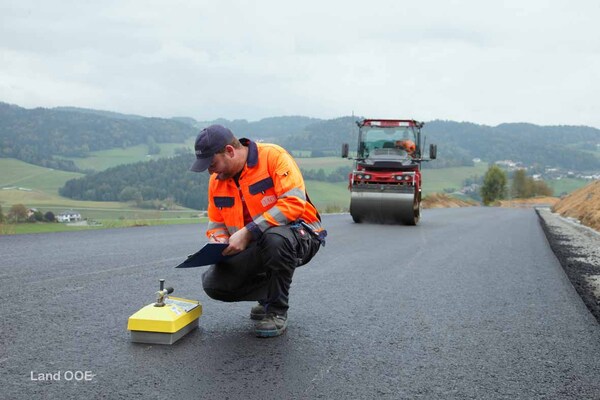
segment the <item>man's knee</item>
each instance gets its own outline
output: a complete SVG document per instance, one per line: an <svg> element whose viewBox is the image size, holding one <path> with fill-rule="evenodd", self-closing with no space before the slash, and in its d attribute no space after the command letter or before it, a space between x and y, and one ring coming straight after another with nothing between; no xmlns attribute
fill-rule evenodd
<svg viewBox="0 0 600 400"><path fill-rule="evenodd" d="M216 276L215 266L211 266L209 269L202 274L202 285L204 290L208 296L216 300L225 301L232 301L227 299L231 297L230 293L228 291L225 287L222 287L224 282Z"/></svg>
<svg viewBox="0 0 600 400"><path fill-rule="evenodd" d="M283 268L287 269L296 267L298 263L295 247L295 239L288 226L270 228L264 232L260 239L258 244L261 249L261 255L266 265L272 269L279 269Z"/></svg>
<svg viewBox="0 0 600 400"><path fill-rule="evenodd" d="M235 296L231 293L229 293L220 289L213 288L203 287L204 290L207 295L212 299L226 302L232 302L236 301L236 296Z"/></svg>
<svg viewBox="0 0 600 400"><path fill-rule="evenodd" d="M202 285L206 294L213 299L226 302L230 302L256 300L265 296L261 293L268 282L268 276L266 272L262 272L250 275L246 275L234 274L227 272L227 266L213 266L202 274ZM241 265L234 269L240 270L245 267Z"/></svg>

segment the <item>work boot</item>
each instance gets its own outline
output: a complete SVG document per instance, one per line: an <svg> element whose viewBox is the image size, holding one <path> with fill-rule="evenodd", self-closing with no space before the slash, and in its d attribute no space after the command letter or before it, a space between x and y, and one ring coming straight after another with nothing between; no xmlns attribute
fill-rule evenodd
<svg viewBox="0 0 600 400"><path fill-rule="evenodd" d="M284 333L287 327L287 315L278 315L274 313L268 313L261 321L256 324L255 329L255 333L257 337L265 338L270 337L275 337L280 335Z"/></svg>
<svg viewBox="0 0 600 400"><path fill-rule="evenodd" d="M251 308L250 317L253 320L263 320L266 315L264 305L260 304L257 305Z"/></svg>

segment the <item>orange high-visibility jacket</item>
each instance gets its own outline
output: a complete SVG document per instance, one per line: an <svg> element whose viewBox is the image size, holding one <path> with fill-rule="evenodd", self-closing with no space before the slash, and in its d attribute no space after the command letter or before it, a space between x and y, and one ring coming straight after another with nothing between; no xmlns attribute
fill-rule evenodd
<svg viewBox="0 0 600 400"><path fill-rule="evenodd" d="M208 191L208 214L209 220L207 236L213 235L218 238L226 238L244 227L242 195L252 220L246 227L256 239L269 227L288 224L301 219L313 228L314 232L318 234L323 230L317 210L307 199L303 177L292 156L280 146L274 144L256 143L246 139L240 139L241 144L248 147L248 158L238 180L239 190L233 178L222 181L216 179L216 174L211 174Z"/></svg>

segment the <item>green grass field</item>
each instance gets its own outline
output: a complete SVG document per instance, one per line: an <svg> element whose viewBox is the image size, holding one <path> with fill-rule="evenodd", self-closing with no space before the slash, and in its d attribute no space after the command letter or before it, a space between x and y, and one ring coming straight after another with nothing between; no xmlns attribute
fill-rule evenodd
<svg viewBox="0 0 600 400"><path fill-rule="evenodd" d="M90 152L89 157L81 158L73 157L65 158L73 161L80 169L84 170L89 169L97 171L101 171L111 167L123 164L128 164L142 161L155 160L161 158L174 156L177 148L185 147L191 151L194 147L195 137L190 137L183 143L157 143L161 150L159 154L151 156L147 154L148 149L148 145L142 145L132 146L124 149L120 148L107 150Z"/></svg>
<svg viewBox="0 0 600 400"><path fill-rule="evenodd" d="M25 163L18 160L0 158L0 204L4 214L8 213L11 206L15 204L23 204L29 208L36 208L44 213L50 210L55 214L68 210L74 210L80 212L83 218L100 222L105 227L129 226L140 220L147 225L152 225L168 223L192 223L198 221L199 211L181 207L176 210L157 210L139 209L128 203L114 202L80 201L64 198L58 194L58 190L68 180L82 176L82 174L53 170ZM13 231L17 233L24 233L69 230L94 229L93 227L67 227L63 224L19 224L12 227L4 227L3 231Z"/></svg>
<svg viewBox="0 0 600 400"><path fill-rule="evenodd" d="M295 159L299 167L306 170L316 170L323 169L326 174L331 172L336 169L343 166L346 167L350 167L354 164L351 160L340 158L342 157L328 157L308 158L304 158L296 157Z"/></svg>
<svg viewBox="0 0 600 400"><path fill-rule="evenodd" d="M546 182L553 190L554 196L560 196L566 193L570 193L590 183L590 181L582 179L567 178L565 179L546 181Z"/></svg>
<svg viewBox="0 0 600 400"><path fill-rule="evenodd" d="M208 221L206 217L199 218L196 217L192 218L173 218L151 219L107 219L97 220L95 225L82 226L60 223L40 223L0 224L0 234L18 234L41 233L46 233L72 231L90 230L116 228L120 228L161 225L188 224L197 224Z"/></svg>
<svg viewBox="0 0 600 400"><path fill-rule="evenodd" d="M312 202L323 212L337 212L348 209L350 200L350 193L347 188L347 182L331 183L310 180L306 182L306 188Z"/></svg>
<svg viewBox="0 0 600 400"><path fill-rule="evenodd" d="M481 177L485 175L488 167L487 163L479 162L481 163L476 163L474 167L457 167L438 169L426 169L422 170L423 180L423 193L426 194L440 192L447 188L460 189L465 179L475 176Z"/></svg>
<svg viewBox="0 0 600 400"><path fill-rule="evenodd" d="M58 188L62 186L67 180L83 176L83 174L54 170L37 166L13 159L0 158L0 187L20 187L28 189L34 189L52 194L58 195Z"/></svg>

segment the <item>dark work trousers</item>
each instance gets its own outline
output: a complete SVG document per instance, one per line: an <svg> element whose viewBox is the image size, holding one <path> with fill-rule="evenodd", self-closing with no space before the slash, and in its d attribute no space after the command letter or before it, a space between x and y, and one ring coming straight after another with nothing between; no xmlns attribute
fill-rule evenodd
<svg viewBox="0 0 600 400"><path fill-rule="evenodd" d="M308 263L317 252L320 246L319 240L313 236L302 227L298 228L293 228L289 225L268 228L258 240L253 242L243 251L215 265L211 265L207 271L202 274L202 281L204 290L211 298L227 302L256 300L264 305L267 313L273 312L279 315L286 315L288 308L289 289L291 284L295 268Z"/></svg>

